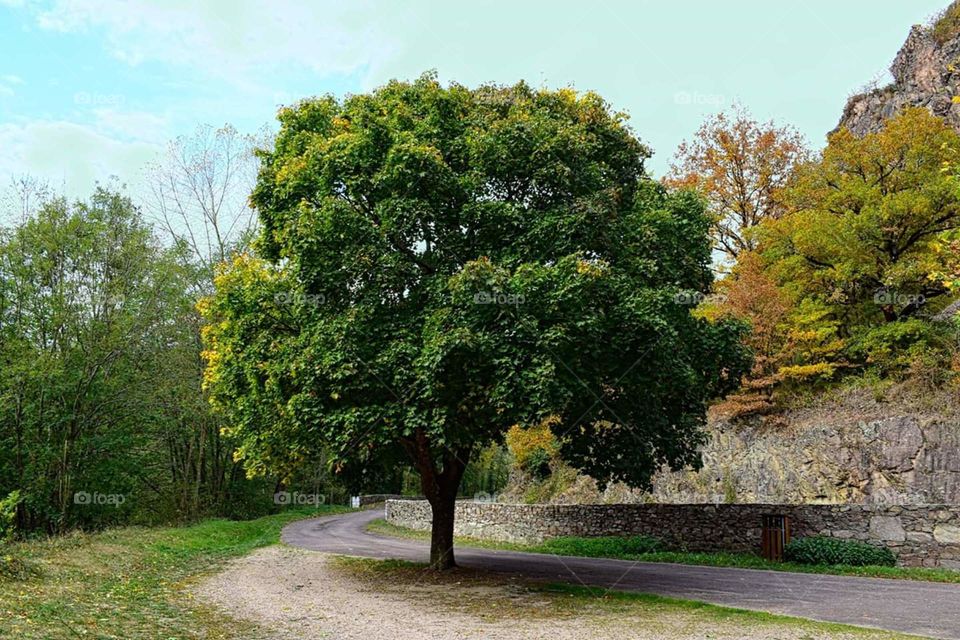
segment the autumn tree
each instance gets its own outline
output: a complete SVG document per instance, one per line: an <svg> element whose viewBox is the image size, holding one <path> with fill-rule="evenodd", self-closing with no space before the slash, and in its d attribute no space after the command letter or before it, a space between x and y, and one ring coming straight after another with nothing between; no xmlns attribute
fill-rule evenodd
<svg viewBox="0 0 960 640"><path fill-rule="evenodd" d="M335 468L363 466L400 452L414 465L432 510L431 565L439 569L453 566L454 501L468 460L484 444L502 441L510 426L554 419L565 459L602 481L620 479L642 486L656 468L694 463L707 400L734 387L749 364L740 323L712 322L693 316L678 293L707 291L711 283L709 225L700 199L690 193L670 193L644 176L646 150L619 115L595 94L531 89L528 85L444 88L429 74L412 83L392 82L368 95L305 100L280 112L281 127L273 151L265 153L253 201L262 223L261 258L241 257L218 277L216 294L205 302L208 388L226 416L250 472L289 471L321 446L333 450Z"/></svg>
<svg viewBox="0 0 960 640"><path fill-rule="evenodd" d="M681 144L665 182L672 187L694 187L707 198L714 223L713 232L716 248L733 261L742 253L757 246L751 230L763 221L780 217L786 211L780 195L789 184L795 168L806 159L808 153L802 136L791 126L778 126L771 122L761 123L753 119L747 111L738 108L731 114L720 113L707 119L692 139Z"/></svg>
<svg viewBox="0 0 960 640"><path fill-rule="evenodd" d="M910 108L887 122L881 131L858 138L845 128L831 135L820 160L805 167L789 195L790 215L767 226L763 232L764 255L773 265L773 275L794 290L795 295L813 298L832 308L848 324L871 323L878 317L887 323L916 316L924 307L949 291L946 285L932 276L949 268L950 253L942 251L944 234L960 226L960 197L955 176L944 170L960 147L960 137L940 119L921 108Z"/></svg>
<svg viewBox="0 0 960 640"><path fill-rule="evenodd" d="M885 123L883 130L858 138L845 128L831 135L821 156L797 169L793 184L781 196L787 210L778 218L765 221L755 229L756 251L742 252L728 277L717 286L727 300L709 311L715 315L726 313L748 320L754 328L749 341L757 353L756 366L745 386L749 389L771 389L771 385L832 379L841 371L874 364L888 370L906 365L918 354L936 352L943 341L936 326L922 318L946 306L958 274L956 252L960 213L960 196L955 169L960 137L938 118L920 108L908 109Z"/></svg>

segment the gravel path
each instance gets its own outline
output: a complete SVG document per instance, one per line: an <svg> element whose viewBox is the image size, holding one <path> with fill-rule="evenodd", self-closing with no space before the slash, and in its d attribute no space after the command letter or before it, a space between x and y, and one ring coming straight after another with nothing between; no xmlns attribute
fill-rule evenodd
<svg viewBox="0 0 960 640"><path fill-rule="evenodd" d="M528 588L519 578L457 571L440 581L371 572L342 564L330 555L282 546L271 546L231 562L227 569L201 583L193 595L240 618L258 623L269 640L351 640L635 640L857 640L894 638L892 634L829 632L807 626L767 622L649 603L564 604L564 597Z"/></svg>

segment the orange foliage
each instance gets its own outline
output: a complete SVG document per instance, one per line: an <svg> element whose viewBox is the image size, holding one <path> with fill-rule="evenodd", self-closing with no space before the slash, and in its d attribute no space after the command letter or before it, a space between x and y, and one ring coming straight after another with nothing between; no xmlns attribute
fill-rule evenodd
<svg viewBox="0 0 960 640"><path fill-rule="evenodd" d="M664 181L670 187L698 189L706 197L715 220L714 235L718 248L734 260L741 252L754 249L756 245L751 235L751 229L764 220L779 217L785 211L779 195L790 184L795 167L807 159L808 153L802 136L792 127L756 122L744 109L737 109L732 115L718 114L704 122L693 139L680 145L670 172Z"/></svg>

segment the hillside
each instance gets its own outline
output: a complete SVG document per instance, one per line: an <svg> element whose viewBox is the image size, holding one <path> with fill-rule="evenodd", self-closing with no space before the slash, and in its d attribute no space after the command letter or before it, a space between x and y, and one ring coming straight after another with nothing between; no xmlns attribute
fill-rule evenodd
<svg viewBox="0 0 960 640"><path fill-rule="evenodd" d="M960 503L960 410L955 389L923 390L908 382L884 390L860 388L820 396L801 407L766 416L755 416L737 423L714 416L709 429L710 439L703 449L703 469L660 474L655 480L654 495L660 501L699 502L855 502L904 504L917 503Z"/></svg>
<svg viewBox="0 0 960 640"><path fill-rule="evenodd" d="M858 135L879 131L885 119L892 117L904 107L913 106L925 107L935 115L943 118L956 130L960 131L960 7L955 3L948 8L938 20L929 25L915 25L890 66L893 83L850 97L845 107L837 128L846 127Z"/></svg>
<svg viewBox="0 0 960 640"><path fill-rule="evenodd" d="M898 384L861 382L859 388L825 392L797 405L733 421L720 416L716 407L709 423L707 444L702 449L703 468L699 471L665 472L655 478L653 495L660 502L824 502L911 503L960 502L960 406L956 387L922 389L923 383L909 380ZM889 68L894 82L850 97L835 131L845 127L859 138L882 131L885 123L910 107L923 107L960 133L960 2L954 2L929 24L914 26ZM943 321L957 312L957 301L933 317Z"/></svg>

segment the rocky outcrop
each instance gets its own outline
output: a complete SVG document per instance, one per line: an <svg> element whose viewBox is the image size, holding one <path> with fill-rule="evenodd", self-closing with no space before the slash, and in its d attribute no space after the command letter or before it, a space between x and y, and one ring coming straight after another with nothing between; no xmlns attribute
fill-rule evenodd
<svg viewBox="0 0 960 640"><path fill-rule="evenodd" d="M663 502L799 502L888 504L960 503L960 417L957 410L956 390L940 390L926 394L891 391L884 397L877 397L877 392L863 389L837 396L814 406L736 423L720 419L711 420L708 443L702 449L703 467L698 471L662 472L654 480L653 498Z"/></svg>
<svg viewBox="0 0 960 640"><path fill-rule="evenodd" d="M880 130L884 120L891 117L905 107L914 106L926 107L934 114L943 118L960 133L960 105L953 100L960 92L960 37L955 37L940 43L930 27L916 25L912 29L906 41L890 67L894 83L852 97L848 100L838 127L848 127L856 136Z"/></svg>

